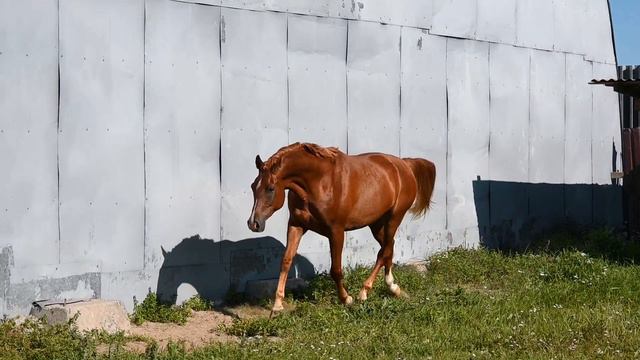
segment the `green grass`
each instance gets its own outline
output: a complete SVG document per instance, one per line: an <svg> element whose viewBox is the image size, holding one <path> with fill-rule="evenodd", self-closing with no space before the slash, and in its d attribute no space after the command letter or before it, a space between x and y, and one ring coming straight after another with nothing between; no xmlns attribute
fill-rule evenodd
<svg viewBox="0 0 640 360"><path fill-rule="evenodd" d="M390 297L380 277L367 302L348 307L337 304L333 282L326 274L315 278L302 297L288 300L296 305L295 310L272 319L238 320L223 330L243 338L240 344L218 344L187 353L178 343L161 352L152 346L144 356L114 351L110 358L125 359L244 359L248 358L349 359L586 359L640 358L640 267L621 250L613 255L595 250L588 254L567 243L560 247L545 246L536 248L534 253L514 255L484 250L454 250L431 258L426 274L407 267L396 267L394 274L398 283L412 297L407 300ZM8 322L0 327L0 357L12 359L87 359L100 358L92 349L96 343L110 341L116 347L122 342L108 337L85 336L73 331L72 325L51 328L36 324L21 328ZM358 268L347 272L346 283L352 295L356 295L369 269ZM603 238L592 240L581 237L579 244L618 241L611 234L583 235ZM619 245L601 244L590 248L612 247L619 249L632 246L622 241ZM570 235L560 234L559 239Z"/></svg>
<svg viewBox="0 0 640 360"><path fill-rule="evenodd" d="M130 316L131 321L136 325L140 325L146 321L165 323L175 323L184 325L193 311L203 311L212 309L212 305L209 301L204 299L197 295L189 299L180 305L170 305L161 303L158 299L156 293L150 292L142 303L135 302L133 312Z"/></svg>
<svg viewBox="0 0 640 360"><path fill-rule="evenodd" d="M73 326L73 322L54 326L49 326L42 322L29 320L19 325L11 320L0 323L0 359L22 359L39 360L62 359L83 359L95 357L95 345L93 336L82 334Z"/></svg>
<svg viewBox="0 0 640 360"><path fill-rule="evenodd" d="M234 349L238 358L245 355L286 357L290 354L302 358L436 358L440 359L497 358L631 358L640 356L640 303L636 297L640 288L640 268L632 265L623 266L590 257L578 252L563 252L557 255L528 255L508 256L496 252L456 250L433 258L426 275L401 267L396 273L397 280L412 296L409 301L390 298L380 280L369 302L348 308L336 305L331 282L327 277L318 278L313 285L311 299L300 302L294 312L270 322L262 320L235 323L228 331L240 335L278 335L286 340L278 342L261 342L242 349ZM365 269L357 269L349 274L347 282L354 294L367 273Z"/></svg>

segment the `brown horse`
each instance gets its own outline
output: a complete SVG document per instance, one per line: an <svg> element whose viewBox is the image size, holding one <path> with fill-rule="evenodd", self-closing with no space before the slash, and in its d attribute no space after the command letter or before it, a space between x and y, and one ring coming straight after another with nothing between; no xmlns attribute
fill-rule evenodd
<svg viewBox="0 0 640 360"><path fill-rule="evenodd" d="M307 143L296 143L280 149L264 163L257 155L255 163L259 173L252 185L254 204L247 226L256 233L265 230L265 221L284 205L285 189L289 189L288 202L290 213L287 234L287 244L281 267L272 313L283 309L282 304L287 276L292 260L296 253L301 238L306 231L310 230L327 237L330 241L331 263L330 273L336 284L340 301L345 304L351 304L353 300L344 287L341 261L345 232L369 226L375 238L381 247L371 274L364 283L359 295L359 300L365 300L381 267L385 265L385 281L392 293L398 297L405 294L395 282L391 271L395 233L407 211L417 216L423 216L430 205L436 174L434 163L423 159L404 159L381 153L371 153L349 156L333 147L327 148Z"/></svg>

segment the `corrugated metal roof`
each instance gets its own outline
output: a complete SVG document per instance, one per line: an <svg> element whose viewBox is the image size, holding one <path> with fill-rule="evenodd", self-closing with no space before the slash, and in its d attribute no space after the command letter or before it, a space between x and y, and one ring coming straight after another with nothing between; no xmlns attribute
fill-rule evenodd
<svg viewBox="0 0 640 360"><path fill-rule="evenodd" d="M622 84L629 85L640 84L640 79L592 79L590 83L591 84L596 84L613 85Z"/></svg>
<svg viewBox="0 0 640 360"><path fill-rule="evenodd" d="M604 85L609 87L613 87L614 91L623 94L635 97L640 97L640 66L618 66L618 79L592 79L590 84L599 85Z"/></svg>

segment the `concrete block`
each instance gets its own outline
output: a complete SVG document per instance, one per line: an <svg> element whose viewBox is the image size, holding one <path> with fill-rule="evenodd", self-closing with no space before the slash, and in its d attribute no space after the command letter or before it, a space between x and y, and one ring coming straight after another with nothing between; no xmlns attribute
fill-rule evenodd
<svg viewBox="0 0 640 360"><path fill-rule="evenodd" d="M114 333L118 331L128 331L131 326L130 321L121 301L111 300L92 299L90 300L43 301L35 301L29 315L39 318L45 318L49 324L58 324L66 322L73 318L77 313L76 325L80 331L87 331L95 329L100 330L104 330L110 333Z"/></svg>
<svg viewBox="0 0 640 360"><path fill-rule="evenodd" d="M277 288L278 279L268 279L264 280L247 281L245 288L245 294L251 298L260 299L273 297ZM295 291L304 289L308 285L306 280L299 278L295 278L293 279L288 279L285 287L285 291Z"/></svg>

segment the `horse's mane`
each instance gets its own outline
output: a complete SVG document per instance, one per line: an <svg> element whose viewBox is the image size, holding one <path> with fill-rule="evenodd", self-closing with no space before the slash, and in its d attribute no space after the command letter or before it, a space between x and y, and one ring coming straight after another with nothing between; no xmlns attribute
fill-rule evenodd
<svg viewBox="0 0 640 360"><path fill-rule="evenodd" d="M333 161L341 151L335 147L323 147L319 145L311 143L301 143L297 142L281 148L265 162L265 168L274 171L279 167L284 157L294 152L303 151L321 159L328 159Z"/></svg>

